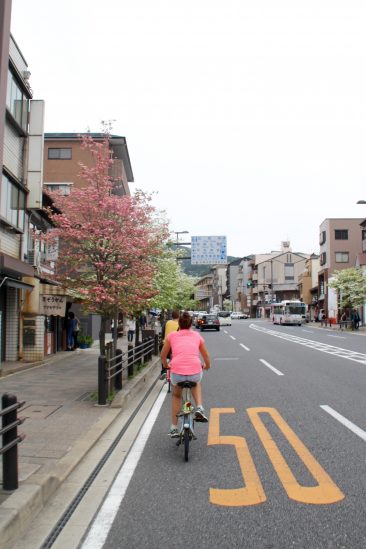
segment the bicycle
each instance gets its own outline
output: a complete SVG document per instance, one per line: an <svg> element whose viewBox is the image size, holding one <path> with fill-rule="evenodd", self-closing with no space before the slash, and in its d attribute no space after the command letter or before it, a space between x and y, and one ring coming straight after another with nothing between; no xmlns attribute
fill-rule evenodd
<svg viewBox="0 0 366 549"><path fill-rule="evenodd" d="M184 458L187 463L189 456L189 445L191 440L196 440L197 438L194 432L194 407L191 400L191 389L196 386L196 382L192 381L182 381L178 382L178 386L182 388L182 407L180 411L177 415L177 417L181 418L181 424L176 445L178 446L182 444L184 445Z"/></svg>

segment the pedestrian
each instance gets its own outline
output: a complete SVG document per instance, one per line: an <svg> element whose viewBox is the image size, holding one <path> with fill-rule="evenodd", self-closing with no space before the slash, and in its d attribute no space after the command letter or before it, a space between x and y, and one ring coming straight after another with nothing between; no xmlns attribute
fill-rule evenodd
<svg viewBox="0 0 366 549"><path fill-rule="evenodd" d="M80 329L80 322L79 318L75 316L76 323L75 326L73 334L74 340L74 344L73 348L74 350L78 348L78 337Z"/></svg>
<svg viewBox="0 0 366 549"><path fill-rule="evenodd" d="M69 316L67 324L67 351L71 351L75 350L74 334L77 323L74 312L70 311L72 312L69 312Z"/></svg>
<svg viewBox="0 0 366 549"><path fill-rule="evenodd" d="M132 342L136 329L136 321L133 315L129 315L127 322L127 334L128 342Z"/></svg>
<svg viewBox="0 0 366 549"><path fill-rule="evenodd" d="M359 327L360 317L358 313L357 309L352 310L351 319L353 323L353 327L356 331Z"/></svg>
<svg viewBox="0 0 366 549"><path fill-rule="evenodd" d="M140 316L139 320L141 328L144 329L146 328L147 324L147 319L145 314L143 312Z"/></svg>

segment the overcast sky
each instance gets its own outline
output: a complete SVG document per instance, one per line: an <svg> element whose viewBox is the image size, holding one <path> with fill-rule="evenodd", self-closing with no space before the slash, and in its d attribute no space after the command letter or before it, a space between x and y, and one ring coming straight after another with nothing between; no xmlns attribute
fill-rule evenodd
<svg viewBox="0 0 366 549"><path fill-rule="evenodd" d="M319 251L319 225L327 217L366 217L366 205L356 205L357 200L366 198L366 4L364 0L186 0L182 2L169 0L13 0L12 32L29 66L34 97L46 100L45 132L66 132L101 131L101 120L113 120L113 133L126 136L135 181L130 188L158 192L154 202L158 208L166 210L172 232L188 230L191 235L227 235L229 254L239 256L278 250L282 240L290 240L293 251L310 253Z"/></svg>

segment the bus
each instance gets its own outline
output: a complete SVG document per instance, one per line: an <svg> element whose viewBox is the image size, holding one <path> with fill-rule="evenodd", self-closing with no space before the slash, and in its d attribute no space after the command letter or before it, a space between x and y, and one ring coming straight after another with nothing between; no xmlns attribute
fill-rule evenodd
<svg viewBox="0 0 366 549"><path fill-rule="evenodd" d="M296 325L301 326L304 321L306 317L306 306L303 302L295 300L285 300L279 303L271 303L271 316L273 324L283 324Z"/></svg>

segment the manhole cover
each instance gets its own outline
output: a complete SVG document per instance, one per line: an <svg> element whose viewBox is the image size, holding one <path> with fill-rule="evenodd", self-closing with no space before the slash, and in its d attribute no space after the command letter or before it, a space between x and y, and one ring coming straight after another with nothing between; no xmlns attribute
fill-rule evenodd
<svg viewBox="0 0 366 549"><path fill-rule="evenodd" d="M24 417L31 419L45 419L52 414L57 410L61 408L61 406L49 405L30 405L22 410Z"/></svg>

